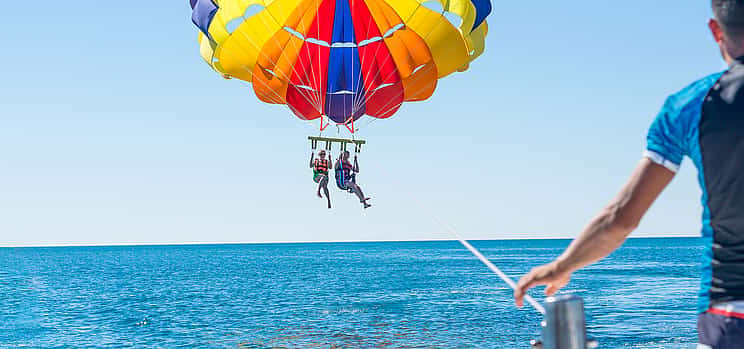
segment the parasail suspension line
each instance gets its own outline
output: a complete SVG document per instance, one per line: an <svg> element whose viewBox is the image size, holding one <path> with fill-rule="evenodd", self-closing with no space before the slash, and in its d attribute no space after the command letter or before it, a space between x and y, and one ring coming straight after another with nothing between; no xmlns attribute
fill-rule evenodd
<svg viewBox="0 0 744 349"><path fill-rule="evenodd" d="M350 120L343 124L353 135L355 131L354 124L354 116L351 116Z"/></svg>
<svg viewBox="0 0 744 349"><path fill-rule="evenodd" d="M325 125L324 122L325 118L322 114L320 117L320 131L321 133L331 124L330 121L326 121Z"/></svg>

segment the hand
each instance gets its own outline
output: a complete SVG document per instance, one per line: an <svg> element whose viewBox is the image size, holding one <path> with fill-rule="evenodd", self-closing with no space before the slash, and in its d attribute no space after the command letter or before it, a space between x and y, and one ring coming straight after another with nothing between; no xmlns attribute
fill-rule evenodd
<svg viewBox="0 0 744 349"><path fill-rule="evenodd" d="M520 279L514 292L515 303L518 307L522 307L524 296L529 289L539 285L546 285L545 294L551 296L568 284L571 277L571 272L567 271L561 270L557 262L553 261L551 263L533 268L531 271Z"/></svg>

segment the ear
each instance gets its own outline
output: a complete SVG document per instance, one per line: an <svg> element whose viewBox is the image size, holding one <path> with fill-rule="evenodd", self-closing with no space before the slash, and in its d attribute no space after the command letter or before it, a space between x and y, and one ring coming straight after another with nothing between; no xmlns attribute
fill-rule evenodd
<svg viewBox="0 0 744 349"><path fill-rule="evenodd" d="M722 28L720 24L714 19L710 19L708 23L708 25L710 29L715 41L720 44L724 41L724 33Z"/></svg>

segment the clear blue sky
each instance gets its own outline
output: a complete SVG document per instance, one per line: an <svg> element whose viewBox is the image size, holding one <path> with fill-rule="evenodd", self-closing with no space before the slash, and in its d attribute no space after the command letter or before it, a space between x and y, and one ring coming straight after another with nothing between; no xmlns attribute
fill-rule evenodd
<svg viewBox="0 0 744 349"><path fill-rule="evenodd" d="M623 183L644 150L646 130L666 97L697 78L724 68L705 25L710 13L708 1L495 1L486 53L468 71L443 79L430 101L407 104L392 119L373 123L359 134L369 141L362 158L359 180L376 205L364 212L352 196L332 190L335 208L329 212L313 193L306 136L316 134L315 125L299 121L285 107L262 104L247 85L222 79L200 60L187 1L156 1L145 4L84 0L56 2L13 1L3 4L0 73L0 245L285 241L442 239L450 237L431 218L432 214L455 226L467 238L489 239L574 236ZM696 235L699 230L700 202L694 167L686 160L681 173L649 213L636 235Z"/></svg>

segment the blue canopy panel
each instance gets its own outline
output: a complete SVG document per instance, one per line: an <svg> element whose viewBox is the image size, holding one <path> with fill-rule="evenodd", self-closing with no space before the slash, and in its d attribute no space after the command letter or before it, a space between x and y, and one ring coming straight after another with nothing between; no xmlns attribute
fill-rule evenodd
<svg viewBox="0 0 744 349"><path fill-rule="evenodd" d="M336 0L336 5L327 75L327 87L324 111L327 116L336 123L348 123L352 118L357 119L365 113L365 100L364 83L362 75L359 54L354 32L354 27L350 7L349 0Z"/></svg>
<svg viewBox="0 0 744 349"><path fill-rule="evenodd" d="M190 4L193 11L192 14L192 21L210 40L214 41L208 31L210 25L219 8L212 0L190 0Z"/></svg>
<svg viewBox="0 0 744 349"><path fill-rule="evenodd" d="M474 24L471 30L476 29L486 18L490 14L492 10L492 5L490 0L471 0L471 2L474 6L476 10L476 15L475 19Z"/></svg>

